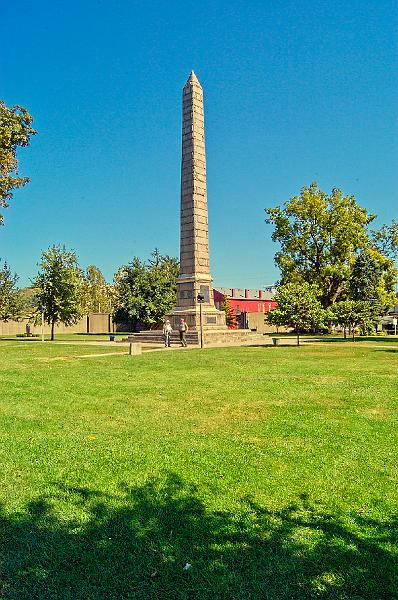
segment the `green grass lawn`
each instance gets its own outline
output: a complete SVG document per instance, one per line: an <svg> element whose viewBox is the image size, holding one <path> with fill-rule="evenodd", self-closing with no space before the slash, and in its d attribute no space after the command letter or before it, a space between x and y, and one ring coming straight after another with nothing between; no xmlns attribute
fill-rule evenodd
<svg viewBox="0 0 398 600"><path fill-rule="evenodd" d="M397 510L398 501L397 470L398 343L389 343L388 348L341 344L173 351L149 353L134 357L124 355L78 358L94 348L22 341L0 343L1 476L0 499L0 600L304 600L308 599L375 600L398 599ZM94 350L103 355L105 348Z"/></svg>

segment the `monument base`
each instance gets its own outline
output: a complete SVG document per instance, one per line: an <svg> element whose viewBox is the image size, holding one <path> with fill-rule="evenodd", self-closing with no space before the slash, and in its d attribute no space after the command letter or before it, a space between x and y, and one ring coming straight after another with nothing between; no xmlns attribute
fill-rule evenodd
<svg viewBox="0 0 398 600"><path fill-rule="evenodd" d="M231 330L227 328L208 328L203 330L203 346L208 347L226 345L234 346L247 345L259 343L264 343L264 335L258 333L247 329L241 329ZM164 345L164 338L162 330L149 330L134 334L120 341L129 342L140 342L144 344L149 344L155 347L158 345ZM190 329L186 337L189 346L196 346L200 345L200 331L196 330ZM171 337L171 347L180 346L178 330L174 330Z"/></svg>
<svg viewBox="0 0 398 600"><path fill-rule="evenodd" d="M181 318L185 320L190 331L200 331L201 323L203 331L211 330L215 329L220 330L227 330L225 312L221 311L210 305L202 305L202 311L200 310L200 306L190 307L175 307L171 313L167 314L165 318L169 319L173 330L178 330Z"/></svg>
<svg viewBox="0 0 398 600"><path fill-rule="evenodd" d="M233 330L227 328L223 329L209 329L203 331L203 345L208 347L222 345L236 345L236 346L261 342L264 340L264 336L247 329L239 329Z"/></svg>

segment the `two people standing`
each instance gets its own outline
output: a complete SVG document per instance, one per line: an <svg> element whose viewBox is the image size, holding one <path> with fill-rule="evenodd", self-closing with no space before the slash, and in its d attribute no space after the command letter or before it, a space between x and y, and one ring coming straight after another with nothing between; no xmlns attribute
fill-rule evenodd
<svg viewBox="0 0 398 600"><path fill-rule="evenodd" d="M188 325L182 317L178 326L178 329L180 338L180 342L182 347L187 347L186 334L188 330ZM166 320L163 326L163 331L165 347L171 347L171 339L172 327L169 320Z"/></svg>

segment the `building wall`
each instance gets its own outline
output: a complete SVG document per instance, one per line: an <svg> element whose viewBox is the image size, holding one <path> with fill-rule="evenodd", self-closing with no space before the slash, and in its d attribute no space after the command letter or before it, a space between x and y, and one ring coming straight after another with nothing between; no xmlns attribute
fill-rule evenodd
<svg viewBox="0 0 398 600"><path fill-rule="evenodd" d="M234 316L240 315L241 327L247 327L260 333L271 333L276 331L276 328L265 323L264 315L275 308L277 304L273 298L273 292L259 290L228 288L219 288L214 290L214 298L216 307L220 307L225 297L229 300Z"/></svg>
<svg viewBox="0 0 398 600"><path fill-rule="evenodd" d="M261 313L263 314L272 310L276 307L277 303L273 300L253 299L247 299L229 298L230 302L235 314L237 310L241 312L254 313Z"/></svg>

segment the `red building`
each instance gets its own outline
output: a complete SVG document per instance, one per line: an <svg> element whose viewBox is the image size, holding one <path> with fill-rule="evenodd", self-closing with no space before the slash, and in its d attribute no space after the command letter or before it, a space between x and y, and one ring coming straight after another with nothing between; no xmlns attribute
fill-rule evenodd
<svg viewBox="0 0 398 600"><path fill-rule="evenodd" d="M275 308L277 304L274 298L274 291L269 291L248 289L226 288L214 288L214 301L217 308L219 309L225 297L230 301L230 305L237 320L239 327L250 327L250 314L257 313L265 313L270 311Z"/></svg>

